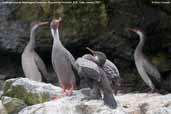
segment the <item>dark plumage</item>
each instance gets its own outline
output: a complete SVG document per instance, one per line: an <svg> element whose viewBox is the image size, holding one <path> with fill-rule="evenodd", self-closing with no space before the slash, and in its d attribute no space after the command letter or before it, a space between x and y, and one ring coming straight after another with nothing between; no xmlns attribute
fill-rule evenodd
<svg viewBox="0 0 171 114"><path fill-rule="evenodd" d="M119 71L114 63L113 63L109 60L108 60L106 56L103 52L97 51L95 51L89 48L87 48L88 50L92 52L93 56L89 54L85 54L87 55L83 56L90 60L95 62L96 63L104 70L109 80L112 87L113 89L114 87L115 93L116 95L117 93L118 87L120 86L120 82L121 80ZM104 65L100 65L98 64L101 63L99 64L103 64ZM102 63L99 61L103 61Z"/></svg>
<svg viewBox="0 0 171 114"><path fill-rule="evenodd" d="M87 59L83 58L78 58L76 61L76 63L79 75L87 78L91 80L92 84L91 82L91 86L97 93L98 91L97 95L99 95L99 91L100 89L103 93L104 97L103 99L106 105L110 106L112 108L116 108L117 106L117 104L114 98L111 86L110 87L110 83L106 75L106 74L102 68L101 68L95 63Z"/></svg>
<svg viewBox="0 0 171 114"><path fill-rule="evenodd" d="M34 49L35 47L35 32L39 26L46 24L48 23L46 22L42 22L44 23L39 23L34 25L31 29L30 38L29 42L24 50L24 52L22 54L22 66L24 73L26 77L32 80L38 81L42 81L42 78L47 78L48 75L46 67L44 63L37 53L36 53Z"/></svg>
<svg viewBox="0 0 171 114"><path fill-rule="evenodd" d="M103 67L106 62L106 57L104 53L98 52L96 53L101 56L96 56L99 58L95 59L96 57L93 56L89 54L87 54L82 57L77 59L76 62L78 73L80 76L81 77L86 77L89 82L89 86L92 88L96 98L98 98L102 96L100 92L101 90L103 93L103 99L105 104L112 108L116 108L117 106L116 100L115 99L113 95L113 92L110 81L109 80L106 72L103 68ZM98 61L99 60L101 61Z"/></svg>
<svg viewBox="0 0 171 114"><path fill-rule="evenodd" d="M134 56L135 64L140 75L144 81L151 89L153 92L156 89L160 89L161 87L161 76L156 66L151 63L143 53L143 49L146 37L143 31L138 29L129 29L129 30L134 32L138 35L140 39L139 43L136 48L134 54Z"/></svg>

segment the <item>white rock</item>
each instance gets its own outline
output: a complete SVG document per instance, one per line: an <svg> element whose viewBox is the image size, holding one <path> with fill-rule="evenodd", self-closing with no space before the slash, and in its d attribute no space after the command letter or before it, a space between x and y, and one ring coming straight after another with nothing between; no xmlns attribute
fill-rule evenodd
<svg viewBox="0 0 171 114"><path fill-rule="evenodd" d="M86 100L85 94L84 96L80 91L77 91L77 92L72 95L74 96L69 97L65 96L65 97L55 100L54 100L40 104L35 105L24 108L23 110L18 113L19 114L54 114L128 114L120 107L119 107L116 109L110 109L109 107L105 106L102 100Z"/></svg>
<svg viewBox="0 0 171 114"><path fill-rule="evenodd" d="M14 79L10 79L5 82L4 90L3 92L3 96L7 96L14 97L20 99L21 99L25 102L30 105L31 104L35 104L42 103L46 101L48 101L57 96L60 96L62 93L62 89L59 87L53 86L52 84L48 84L40 82L33 81L26 78L18 78Z"/></svg>
<svg viewBox="0 0 171 114"><path fill-rule="evenodd" d="M168 107L171 107L171 94L166 95L154 94L140 93L138 94L131 94L121 95L115 98L120 102L120 103L123 108L124 106L124 110L130 114L171 114L170 111L171 113L171 108ZM168 111L170 113L167 113ZM166 113L164 113L165 111Z"/></svg>
<svg viewBox="0 0 171 114"><path fill-rule="evenodd" d="M41 100L37 102L33 102L38 98L42 99L41 95L43 96L44 93L48 94L49 97L61 95L62 88L56 87L50 84L48 84L32 81L28 79L22 78L18 78L20 79L13 79L10 88L7 83L7 88L5 92L3 92L7 95L15 95L10 97L19 96L18 93L15 93L16 87L20 86L24 87L27 93L26 94L32 93L36 93L35 97L33 96L31 97L35 98L31 101L36 105L33 105L25 108L20 111L19 114L72 114L171 114L171 94L163 95L158 94L140 93L132 93L121 95L115 96L115 98L118 104L118 108L115 110L110 109L110 108L105 105L104 104L103 100L88 100L88 97L81 92L85 89L80 90L76 90L74 91L72 96L70 97L65 96L57 100L48 101L52 99L49 99L43 100L45 102L39 102ZM30 99L24 98L26 99L23 99L27 104ZM20 91L20 89L17 91L21 94L23 93L18 91ZM24 97L20 96L20 100ZM37 96L37 95L38 94L41 97ZM41 103L42 104L37 104L37 103Z"/></svg>
<svg viewBox="0 0 171 114"><path fill-rule="evenodd" d="M7 112L2 103L0 99L0 114L7 114Z"/></svg>

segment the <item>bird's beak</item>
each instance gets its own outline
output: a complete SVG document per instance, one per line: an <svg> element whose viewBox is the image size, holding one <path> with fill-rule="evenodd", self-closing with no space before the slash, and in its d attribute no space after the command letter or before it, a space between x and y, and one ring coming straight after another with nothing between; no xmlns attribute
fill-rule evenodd
<svg viewBox="0 0 171 114"><path fill-rule="evenodd" d="M130 28L128 28L128 31L136 32L136 29Z"/></svg>
<svg viewBox="0 0 171 114"><path fill-rule="evenodd" d="M136 32L136 29L130 28L128 28L129 31Z"/></svg>
<svg viewBox="0 0 171 114"><path fill-rule="evenodd" d="M48 24L50 22L41 22L37 24L39 25L37 26Z"/></svg>
<svg viewBox="0 0 171 114"><path fill-rule="evenodd" d="M85 48L90 51L93 55L95 55L95 51L91 49L88 47Z"/></svg>
<svg viewBox="0 0 171 114"><path fill-rule="evenodd" d="M60 16L59 19L55 19L54 22L58 24L62 21L62 18Z"/></svg>

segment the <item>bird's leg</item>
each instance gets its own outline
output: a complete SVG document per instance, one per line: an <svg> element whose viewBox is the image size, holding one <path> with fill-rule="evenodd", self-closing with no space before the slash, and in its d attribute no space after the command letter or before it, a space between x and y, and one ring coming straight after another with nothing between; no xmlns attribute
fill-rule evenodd
<svg viewBox="0 0 171 114"><path fill-rule="evenodd" d="M74 89L74 85L72 84L70 89L66 91L66 94L67 96L71 96Z"/></svg>
<svg viewBox="0 0 171 114"><path fill-rule="evenodd" d="M66 88L63 84L62 86L63 90L63 94L64 93L66 92Z"/></svg>

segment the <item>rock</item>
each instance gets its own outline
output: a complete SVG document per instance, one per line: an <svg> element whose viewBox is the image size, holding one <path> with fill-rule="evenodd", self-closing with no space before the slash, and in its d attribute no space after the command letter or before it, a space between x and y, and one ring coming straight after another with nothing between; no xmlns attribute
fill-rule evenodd
<svg viewBox="0 0 171 114"><path fill-rule="evenodd" d="M44 84L46 83L32 81L26 78L17 78L15 79L11 79L6 81L5 83L3 96L6 96L15 97L11 99L15 99L17 98L22 100L28 105L32 105L25 108L20 111L19 114L43 114L41 113L50 114L103 114L170 114L171 108L171 94L163 95L155 93L154 94L144 93L136 93L120 94L117 96L115 96L116 102L117 100L118 105L117 109L111 109L105 105L104 104L103 100L95 100L91 99L88 95L90 91L91 90L86 88L84 89L78 90L74 90L73 95L69 97L61 95L62 89L58 87L56 87L50 84ZM52 98L57 96L60 97L56 100L52 100ZM4 106L6 107L4 103L3 101Z"/></svg>
<svg viewBox="0 0 171 114"><path fill-rule="evenodd" d="M30 80L26 78L18 78L14 79L10 79L5 82L3 93L3 96L8 96L18 98L23 100L26 104L30 105L39 103L43 103L43 102L51 100L54 97L58 96L62 93L62 89L58 87L56 87L50 84L47 84Z"/></svg>
<svg viewBox="0 0 171 114"><path fill-rule="evenodd" d="M161 108L155 112L153 113L156 114L171 114L171 107L165 108L166 107L162 108Z"/></svg>
<svg viewBox="0 0 171 114"><path fill-rule="evenodd" d="M4 81L2 80L0 80L0 98L3 93L2 88L3 90Z"/></svg>
<svg viewBox="0 0 171 114"><path fill-rule="evenodd" d="M0 102L0 114L8 114L2 103L1 99Z"/></svg>
<svg viewBox="0 0 171 114"><path fill-rule="evenodd" d="M170 109L171 105L171 94L166 95L154 94L140 93L136 93L138 94L129 94L118 96L117 99L120 103L123 108L124 106L124 110L130 114L170 114L171 108Z"/></svg>
<svg viewBox="0 0 171 114"><path fill-rule="evenodd" d="M27 107L22 110L21 110L19 114L32 114L32 113L36 114L40 114L44 113L49 114L53 113L54 114L102 114L170 114L171 108L171 94L165 95L156 94L136 93L131 94L121 95L115 97L118 103L118 107L116 110L112 110L104 105L102 101L103 100L88 100L86 96L82 93L83 89L74 93L73 96L69 97L65 97L60 99L47 102Z"/></svg>
<svg viewBox="0 0 171 114"><path fill-rule="evenodd" d="M16 114L22 109L27 106L26 105L24 102L25 101L19 100L21 99L13 98L4 96L0 99L2 99L2 104L3 104L5 108L8 113L9 114Z"/></svg>
<svg viewBox="0 0 171 114"><path fill-rule="evenodd" d="M75 91L73 95L70 97L65 97L55 100L47 102L40 104L35 105L27 107L20 111L18 114L53 114L127 114L127 113L123 111L121 107L119 107L116 109L111 109L105 105L104 104L102 100L88 100L86 96L83 94L82 93L83 90L78 90L80 91Z"/></svg>

